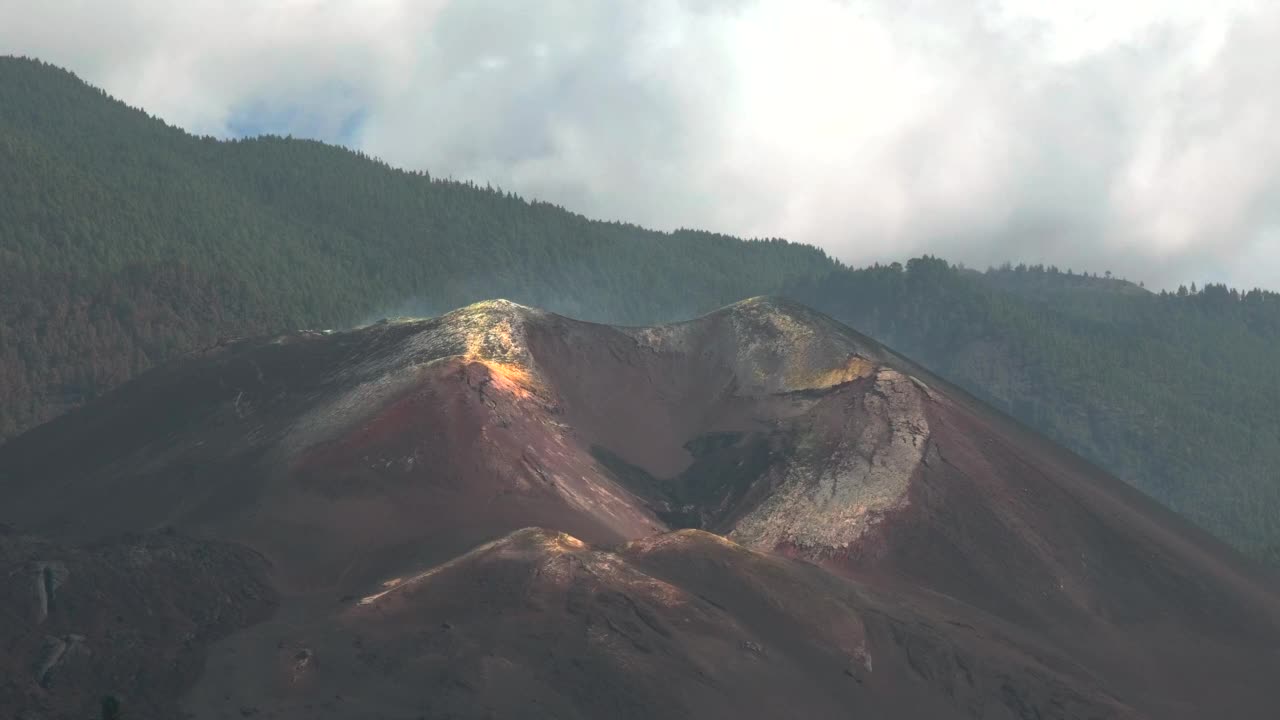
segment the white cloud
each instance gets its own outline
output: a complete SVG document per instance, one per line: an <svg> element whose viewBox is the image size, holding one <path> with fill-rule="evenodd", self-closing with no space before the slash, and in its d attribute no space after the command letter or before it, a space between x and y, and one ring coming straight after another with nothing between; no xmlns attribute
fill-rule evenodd
<svg viewBox="0 0 1280 720"><path fill-rule="evenodd" d="M1280 91L1272 87L1280 72L1280 8L1264 3L1130 0L1031 1L647 0L643 4L576 0L419 0L180 3L0 1L0 51L34 55L68 67L108 91L195 132L226 135L257 126L347 142L399 165L493 183L595 216L667 228L686 226L810 241L853 263L897 259L927 251L978 265L1008 258L1115 272L1159 284L1208 279L1275 286L1280 275L1280 134Z"/></svg>

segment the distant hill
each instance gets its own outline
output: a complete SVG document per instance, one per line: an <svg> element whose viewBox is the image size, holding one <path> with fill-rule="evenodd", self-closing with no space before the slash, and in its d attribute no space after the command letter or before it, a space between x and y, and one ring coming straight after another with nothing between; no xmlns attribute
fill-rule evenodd
<svg viewBox="0 0 1280 720"><path fill-rule="evenodd" d="M932 258L854 271L812 247L778 240L750 241L694 230L665 233L590 219L498 190L397 170L375 159L321 143L277 137L229 142L192 136L105 95L64 70L33 60L0 57L0 323L0 441L63 413L150 367L223 338L308 328L341 328L396 314L431 315L484 298L502 297L595 322L648 324L692 317L746 297L783 292L900 349L963 387L1081 453L1255 556L1280 559L1280 295L1210 286L1187 293L1155 294L1122 280L1025 265L975 273Z"/></svg>

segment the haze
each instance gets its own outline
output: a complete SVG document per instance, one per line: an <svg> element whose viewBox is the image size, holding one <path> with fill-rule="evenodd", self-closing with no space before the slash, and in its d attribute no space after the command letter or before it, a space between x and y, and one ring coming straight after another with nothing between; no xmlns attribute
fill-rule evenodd
<svg viewBox="0 0 1280 720"><path fill-rule="evenodd" d="M1280 95L1271 79L1280 75L1280 6L1242 2L855 2L775 0L669 0L639 3L480 0L448 2L0 2L0 50L61 64L126 101L196 133L228 137L278 132L344 144L401 166L493 184L592 216L661 228L697 227L749 236L779 236L819 245L849 264L899 260L926 252L978 266L1010 259L1116 273L1158 287L1203 280L1275 288L1280 258Z"/></svg>

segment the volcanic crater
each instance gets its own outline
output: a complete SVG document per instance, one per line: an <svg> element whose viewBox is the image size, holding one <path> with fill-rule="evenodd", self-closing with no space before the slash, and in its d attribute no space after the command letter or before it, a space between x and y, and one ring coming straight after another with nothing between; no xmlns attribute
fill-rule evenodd
<svg viewBox="0 0 1280 720"><path fill-rule="evenodd" d="M0 620L1 713L32 718L91 714L102 696L117 696L130 717L263 718L561 717L1270 718L1280 698L1280 592L1276 579L1140 494L881 345L805 307L777 298L754 298L687 322L645 329L590 324L500 300L479 303L436 318L391 320L353 330L228 342L150 372L99 400L0 447L0 510L13 527L0 541L13 581ZM148 649L183 648L181 671L159 672ZM118 606L119 632L104 630L103 613ZM146 547L146 561L120 562L132 547Z"/></svg>

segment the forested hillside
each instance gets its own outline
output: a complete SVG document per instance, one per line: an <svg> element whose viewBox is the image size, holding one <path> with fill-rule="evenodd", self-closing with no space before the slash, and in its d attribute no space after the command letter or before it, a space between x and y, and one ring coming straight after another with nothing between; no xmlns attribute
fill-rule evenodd
<svg viewBox="0 0 1280 720"><path fill-rule="evenodd" d="M488 297L503 296L588 319L638 323L697 314L753 294L773 291L789 280L836 267L822 251L776 240L748 241L702 232L657 233L630 225L592 221L545 203L529 202L507 193L398 170L353 152L315 142L270 138L233 142L193 137L109 98L65 71L33 61L3 57L0 62L0 286L4 287L0 321L0 439L27 428L175 353L225 336L308 327L340 327L397 311L438 312Z"/></svg>
<svg viewBox="0 0 1280 720"><path fill-rule="evenodd" d="M776 240L749 241L697 231L660 233L629 225L596 221L501 191L404 172L353 152L314 142L275 138L228 142L194 137L109 98L65 71L30 60L0 58L0 423L0 440L41 422L166 359L225 337L310 327L341 327L400 312L434 313L483 298L504 297L586 319L637 324L686 318L748 296L781 291L890 344L1079 452L1259 557L1280 560L1280 295L1215 287L1153 294L1126 281L1019 266L979 273L929 258L859 270L846 269L815 248Z"/></svg>

